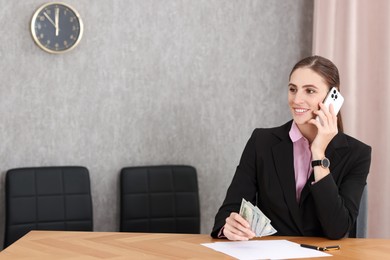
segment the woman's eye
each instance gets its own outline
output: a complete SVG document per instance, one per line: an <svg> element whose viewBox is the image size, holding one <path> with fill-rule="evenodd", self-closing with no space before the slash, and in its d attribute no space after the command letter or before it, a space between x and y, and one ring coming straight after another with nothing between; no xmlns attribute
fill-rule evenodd
<svg viewBox="0 0 390 260"><path fill-rule="evenodd" d="M295 93L296 91L296 89L291 87L289 89L290 92Z"/></svg>
<svg viewBox="0 0 390 260"><path fill-rule="evenodd" d="M315 91L311 89L308 89L306 90L308 94L312 94L316 92Z"/></svg>

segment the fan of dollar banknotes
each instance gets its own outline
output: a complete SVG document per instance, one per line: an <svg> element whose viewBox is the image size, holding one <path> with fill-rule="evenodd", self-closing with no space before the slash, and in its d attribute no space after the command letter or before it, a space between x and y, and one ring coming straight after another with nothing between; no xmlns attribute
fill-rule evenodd
<svg viewBox="0 0 390 260"><path fill-rule="evenodd" d="M253 205L252 203L247 201L243 198L242 201L239 214L249 223L251 230L255 233L256 237L268 236L276 233L278 231L271 226L271 221L265 215L258 207Z"/></svg>

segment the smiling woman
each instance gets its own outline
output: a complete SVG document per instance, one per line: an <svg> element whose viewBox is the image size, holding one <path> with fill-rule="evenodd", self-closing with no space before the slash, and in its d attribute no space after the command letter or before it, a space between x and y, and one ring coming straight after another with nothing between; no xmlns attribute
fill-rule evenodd
<svg viewBox="0 0 390 260"><path fill-rule="evenodd" d="M311 56L300 61L295 65L290 74L290 81L289 86L293 85L293 80L298 80L302 78L308 79L311 78L312 82L316 82L316 84L305 86L309 88L307 91L310 92L318 91L318 88L322 86L322 89L324 89L324 84L327 94L331 87L335 87L337 91L340 91L340 78L338 69L333 63L333 62L320 56ZM339 113L337 116L337 126L339 132L343 132L343 126L341 114ZM292 78L294 73L298 70L303 70L307 69L305 73L307 73L301 77ZM308 87L315 88L314 90ZM321 102L326 97L324 96Z"/></svg>
<svg viewBox="0 0 390 260"><path fill-rule="evenodd" d="M321 76L309 68L297 68L291 75L290 79L288 99L293 119L294 119L295 123L303 128L308 127L310 128L306 131L309 133L313 133L312 128L317 126L311 124L307 124L309 120L313 118L318 109L318 104L323 101L328 92L329 88L326 83Z"/></svg>
<svg viewBox="0 0 390 260"><path fill-rule="evenodd" d="M68 5L61 3L47 3L40 7L33 15L31 23L31 31L33 39L40 48L50 53L58 54L66 52L76 47L80 41L83 33L83 24L79 15L75 9Z"/></svg>
<svg viewBox="0 0 390 260"><path fill-rule="evenodd" d="M333 86L338 92L340 83L338 69L330 60L319 56L310 56L298 62L291 71L288 86L288 101L293 120L281 126L267 129L255 129L245 148L235 174L224 201L216 216L212 236L221 238L225 237L231 240L247 240L255 237L250 222L237 213L242 199L249 201L258 207L269 219L277 231L276 235L303 236L321 236L336 239L346 236L355 223L371 162L371 147L343 133L341 120L332 107L328 108L322 103ZM321 119L316 121L317 116Z"/></svg>

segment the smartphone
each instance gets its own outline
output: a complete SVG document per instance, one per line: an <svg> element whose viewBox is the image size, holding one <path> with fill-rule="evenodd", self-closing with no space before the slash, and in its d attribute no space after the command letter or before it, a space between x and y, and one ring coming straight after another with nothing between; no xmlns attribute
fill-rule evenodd
<svg viewBox="0 0 390 260"><path fill-rule="evenodd" d="M344 101L344 99L343 97L338 90L334 87L332 87L330 91L328 93L326 97L323 102L325 106L329 109L329 105L332 104L333 104L333 108L336 115L337 115L340 110L342 105ZM319 117L317 115L317 120L318 120L322 123Z"/></svg>

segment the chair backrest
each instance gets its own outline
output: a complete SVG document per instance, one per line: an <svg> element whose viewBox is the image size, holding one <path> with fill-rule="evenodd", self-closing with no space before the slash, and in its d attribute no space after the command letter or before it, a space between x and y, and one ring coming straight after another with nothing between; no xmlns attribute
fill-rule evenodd
<svg viewBox="0 0 390 260"><path fill-rule="evenodd" d="M65 166L63 167L42 167L22 168L12 169L7 171L5 184L6 198L5 206L6 210L6 219L4 247L8 246L31 230L58 230L89 231L93 231L92 202L90 187L89 173L87 168L78 166Z"/></svg>
<svg viewBox="0 0 390 260"><path fill-rule="evenodd" d="M121 196L120 231L129 232L146 232L169 233L200 233L200 215L198 185L196 169L190 166L170 165L158 166L128 167L122 169L120 179Z"/></svg>
<svg viewBox="0 0 390 260"><path fill-rule="evenodd" d="M368 212L368 190L367 185L366 185L363 192L359 208L359 213L355 223L353 227L349 233L348 237L355 238L366 238L367 236L367 232Z"/></svg>

